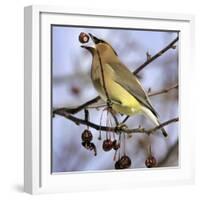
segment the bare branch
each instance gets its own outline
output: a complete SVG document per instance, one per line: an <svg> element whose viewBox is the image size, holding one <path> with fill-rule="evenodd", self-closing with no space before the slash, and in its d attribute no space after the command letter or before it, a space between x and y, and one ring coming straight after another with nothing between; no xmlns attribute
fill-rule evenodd
<svg viewBox="0 0 200 200"><path fill-rule="evenodd" d="M55 110L54 114L56 114L64 117L70 120L76 124L77 125L81 125L79 124L86 125L97 130L106 131L114 132L118 132L133 133L143 133L150 134L163 127L171 123L176 122L180 119L176 118L174 118L163 123L158 126L155 127L151 129L137 128L133 129L129 129L123 126L124 127L115 127L101 126L92 122L78 118L67 112L63 110Z"/></svg>
<svg viewBox="0 0 200 200"><path fill-rule="evenodd" d="M168 88L160 90L161 91L154 92L150 92L148 95L149 97L158 95L162 94L167 93L171 90L173 89L177 89L178 88L178 84L176 84Z"/></svg>
<svg viewBox="0 0 200 200"><path fill-rule="evenodd" d="M148 130L147 132L150 134L154 132L159 129L160 129L165 126L174 122L180 121L179 120L178 116L177 118L174 118L167 121L163 123L158 126L157 126L154 128Z"/></svg>
<svg viewBox="0 0 200 200"><path fill-rule="evenodd" d="M137 133L135 132L140 133L145 133L149 135L150 134L151 134L156 131L162 128L163 127L175 122L179 121L179 120L178 116L177 118L174 118L167 121L161 124L160 125L150 129L138 128L134 129L130 129L123 127L122 130L123 132L128 133Z"/></svg>
<svg viewBox="0 0 200 200"><path fill-rule="evenodd" d="M56 109L58 110L54 110L54 114L62 116L70 120L76 124L77 125L81 125L79 124L86 125L97 130L106 131L114 131L115 129L115 127L111 127L101 126L92 122L84 120L85 119L81 119L74 116L70 113L68 113L64 110L59 109L61 110Z"/></svg>
<svg viewBox="0 0 200 200"><path fill-rule="evenodd" d="M94 103L96 103L99 99L100 101L100 97L98 96L94 98L89 101L86 102L79 106L75 108L68 108L64 107L58 108L53 109L53 114L56 114L56 112L63 111L67 113L74 114L75 114L79 112L85 108L88 108L86 107Z"/></svg>
<svg viewBox="0 0 200 200"><path fill-rule="evenodd" d="M159 57L167 51L172 48L173 49L174 49L174 45L179 39L178 35L173 41L164 48L157 53L153 56L148 59L133 72L135 75L137 74L144 68L149 64Z"/></svg>

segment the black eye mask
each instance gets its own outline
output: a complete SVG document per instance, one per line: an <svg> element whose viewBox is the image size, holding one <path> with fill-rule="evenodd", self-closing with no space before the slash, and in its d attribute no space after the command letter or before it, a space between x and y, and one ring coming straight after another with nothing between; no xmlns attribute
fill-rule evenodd
<svg viewBox="0 0 200 200"><path fill-rule="evenodd" d="M91 37L95 44L104 43L110 46L111 50L112 49L116 56L118 56L118 55L115 50L114 50L110 44L105 41L94 36L90 33L89 32L90 37Z"/></svg>

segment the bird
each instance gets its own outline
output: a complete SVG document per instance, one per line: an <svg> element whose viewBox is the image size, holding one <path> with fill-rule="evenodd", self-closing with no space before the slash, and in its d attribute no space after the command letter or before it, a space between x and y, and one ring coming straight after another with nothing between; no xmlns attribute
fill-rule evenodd
<svg viewBox="0 0 200 200"><path fill-rule="evenodd" d="M138 79L120 59L117 53L111 45L107 41L98 38L90 33L88 33L94 44L93 46L81 45L81 47L87 50L91 53L92 57L91 74L90 72L92 82L94 87L99 94L100 97L111 106L113 110L119 113L131 116L138 114L142 114L151 120L154 125L159 126L160 124L159 118L157 113L150 101L150 100L141 83ZM166 138L168 135L164 128L162 126L161 131Z"/></svg>

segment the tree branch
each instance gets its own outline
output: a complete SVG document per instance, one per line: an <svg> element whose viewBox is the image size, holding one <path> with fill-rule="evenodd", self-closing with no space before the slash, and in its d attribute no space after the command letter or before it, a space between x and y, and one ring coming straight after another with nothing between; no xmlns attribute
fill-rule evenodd
<svg viewBox="0 0 200 200"><path fill-rule="evenodd" d="M78 118L69 113L68 113L64 110L58 110L58 109L54 111L54 114L56 114L64 117L70 120L76 124L77 125L81 125L79 124L86 125L97 130L105 131L116 132L132 133L143 133L150 134L163 127L171 123L176 122L180 119L176 118L174 118L163 123L158 126L155 127L151 129L138 128L132 129L127 128L123 126L121 127L115 127L101 126L90 121Z"/></svg>
<svg viewBox="0 0 200 200"><path fill-rule="evenodd" d="M150 57L141 65L133 72L135 75L137 74L144 68L149 64L159 57L167 51L172 48L174 48L174 44L179 40L179 36L177 36L173 41L164 48L154 55L155 56Z"/></svg>
<svg viewBox="0 0 200 200"><path fill-rule="evenodd" d="M82 110L88 106L92 104L98 102L96 101L100 100L100 97L98 96L94 98L89 101L86 102L75 108L68 108L64 107L58 108L53 109L53 114L56 114L56 112L65 111L66 113L75 114Z"/></svg>
<svg viewBox="0 0 200 200"><path fill-rule="evenodd" d="M172 86L165 89L159 90L161 91L153 92L148 94L149 97L158 95L162 94L167 93L171 90L173 89L177 89L178 88L178 84L176 84Z"/></svg>

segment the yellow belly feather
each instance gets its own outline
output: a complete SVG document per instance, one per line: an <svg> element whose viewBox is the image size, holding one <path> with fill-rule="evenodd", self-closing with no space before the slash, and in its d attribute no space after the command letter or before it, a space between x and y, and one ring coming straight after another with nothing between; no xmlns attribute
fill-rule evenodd
<svg viewBox="0 0 200 200"><path fill-rule="evenodd" d="M123 114L130 115L132 115L137 113L140 111L141 107L140 103L137 100L134 96L133 96L120 85L112 80L108 79L109 80L105 82L110 86L108 87L108 92L110 96L111 100L113 99L117 101L121 102L121 104L115 103L113 103L113 106L112 106L114 110Z"/></svg>
<svg viewBox="0 0 200 200"><path fill-rule="evenodd" d="M108 66L110 65L106 65L105 67L104 65L105 81L106 89L108 93L109 97L113 104L112 103L112 108L116 111L123 114L129 115L133 115L141 111L141 105L133 95L132 95L120 85L114 81L114 72L111 67ZM93 84L101 97L106 103L107 99L107 98L105 94L104 88L102 87L103 83L101 76L100 77L101 72L99 67L92 69L91 77L92 77Z"/></svg>

